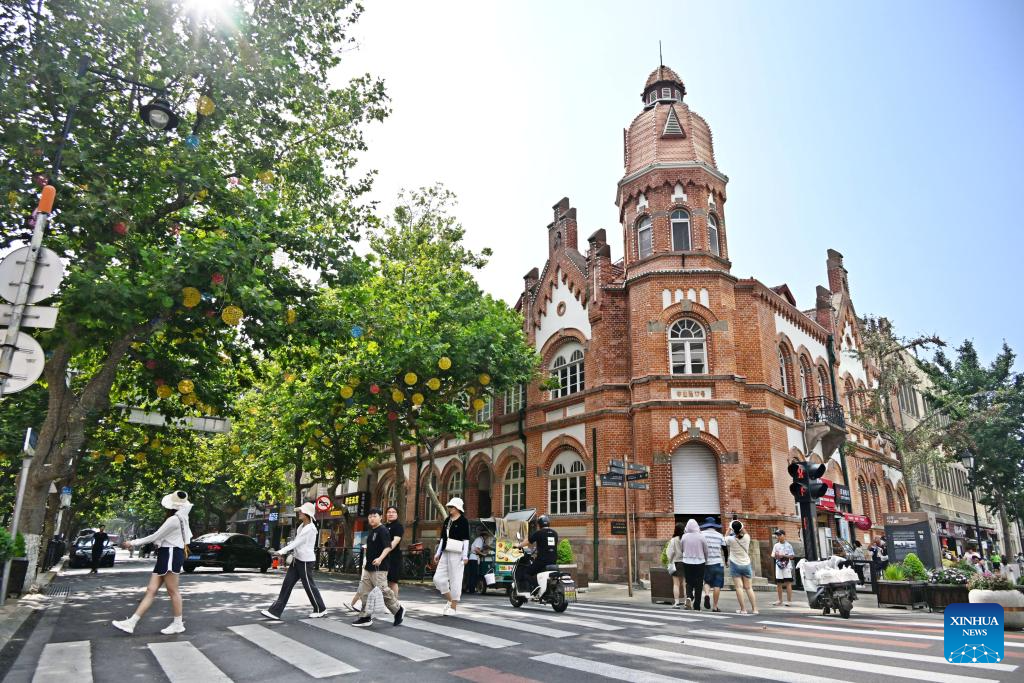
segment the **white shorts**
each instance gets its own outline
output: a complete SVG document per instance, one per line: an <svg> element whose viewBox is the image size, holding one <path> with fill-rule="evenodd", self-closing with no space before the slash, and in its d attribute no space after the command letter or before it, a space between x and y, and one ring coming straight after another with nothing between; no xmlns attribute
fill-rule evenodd
<svg viewBox="0 0 1024 683"><path fill-rule="evenodd" d="M775 567L775 576L777 581L793 581L793 562L789 560L784 568L780 568L776 560Z"/></svg>

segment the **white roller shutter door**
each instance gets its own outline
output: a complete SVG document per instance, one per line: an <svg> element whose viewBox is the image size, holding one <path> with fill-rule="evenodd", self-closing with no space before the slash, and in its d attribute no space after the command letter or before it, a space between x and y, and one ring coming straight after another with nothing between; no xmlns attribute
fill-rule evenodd
<svg viewBox="0 0 1024 683"><path fill-rule="evenodd" d="M688 445L680 448L672 457L673 501L675 514L720 514L720 506L716 457L710 450L700 445Z"/></svg>

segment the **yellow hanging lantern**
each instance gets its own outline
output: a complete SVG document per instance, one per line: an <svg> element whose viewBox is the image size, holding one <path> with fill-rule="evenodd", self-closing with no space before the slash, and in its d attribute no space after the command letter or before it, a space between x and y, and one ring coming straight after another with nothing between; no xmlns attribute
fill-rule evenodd
<svg viewBox="0 0 1024 683"><path fill-rule="evenodd" d="M274 179L274 175L272 171L267 170L259 173L257 177L260 181L266 184L272 183Z"/></svg>
<svg viewBox="0 0 1024 683"><path fill-rule="evenodd" d="M430 389L435 391L440 388L440 379L435 377L428 380L426 384Z"/></svg>
<svg viewBox="0 0 1024 683"><path fill-rule="evenodd" d="M414 372L409 372L404 375L404 380L407 385L414 385L417 381L417 376Z"/></svg>
<svg viewBox="0 0 1024 683"><path fill-rule="evenodd" d="M420 405L424 402L424 398L423 394L416 392L411 397L411 402L415 405Z"/></svg>
<svg viewBox="0 0 1024 683"><path fill-rule="evenodd" d="M352 376L347 379L347 383L352 387L358 387L360 382L359 378L355 377L356 376Z"/></svg>
<svg viewBox="0 0 1024 683"><path fill-rule="evenodd" d="M233 305L229 305L222 311L221 318L227 324L231 326L235 326L239 324L243 316L243 312L241 308Z"/></svg>
<svg viewBox="0 0 1024 683"><path fill-rule="evenodd" d="M184 379L179 382L177 386L178 390L181 394L191 394L194 390L194 383L188 379Z"/></svg>
<svg viewBox="0 0 1024 683"><path fill-rule="evenodd" d="M183 301L183 306L187 308L193 308L199 304L201 300L201 294L199 290L193 287L186 287L182 289Z"/></svg>
<svg viewBox="0 0 1024 683"><path fill-rule="evenodd" d="M231 447L231 452L235 454L240 454L241 450L240 446L237 444L233 444Z"/></svg>
<svg viewBox="0 0 1024 683"><path fill-rule="evenodd" d="M138 462L142 463L146 461L146 457L145 453L139 453L135 454L135 458Z"/></svg>
<svg viewBox="0 0 1024 683"><path fill-rule="evenodd" d="M480 398L476 398L472 404L474 409L478 411L482 410L486 405L486 401Z"/></svg>
<svg viewBox="0 0 1024 683"><path fill-rule="evenodd" d="M173 394L172 390L169 386L165 385L157 386L156 393L159 399L164 399L168 398Z"/></svg>
<svg viewBox="0 0 1024 683"><path fill-rule="evenodd" d="M438 363L438 367L442 370L446 370L450 369L452 365L452 360L448 357L444 356L439 359Z"/></svg>
<svg viewBox="0 0 1024 683"><path fill-rule="evenodd" d="M342 398L348 399L353 396L353 388L348 385L344 385L340 390L340 394Z"/></svg>
<svg viewBox="0 0 1024 683"><path fill-rule="evenodd" d="M197 109L199 114L206 116L210 116L215 110L215 103L211 98L203 94L199 99Z"/></svg>
<svg viewBox="0 0 1024 683"><path fill-rule="evenodd" d="M207 189L201 189L196 195L197 201L204 201L208 197L209 193ZM205 237L205 233L204 234Z"/></svg>
<svg viewBox="0 0 1024 683"><path fill-rule="evenodd" d="M358 416L355 420L357 424L361 425L365 425L368 423L368 419L364 416Z"/></svg>
<svg viewBox="0 0 1024 683"><path fill-rule="evenodd" d="M324 437L324 432L320 429L318 428L314 430L314 433L317 438Z"/></svg>
<svg viewBox="0 0 1024 683"><path fill-rule="evenodd" d="M489 375L484 373L478 377L480 385L486 386L490 383L491 379Z"/></svg>
<svg viewBox="0 0 1024 683"><path fill-rule="evenodd" d="M198 400L194 393L190 393L182 396L181 401L184 405L190 406L196 404Z"/></svg>
<svg viewBox="0 0 1024 683"><path fill-rule="evenodd" d="M404 401L405 397L404 393L400 390L394 389L391 394L392 400L396 403L401 403Z"/></svg>
<svg viewBox="0 0 1024 683"><path fill-rule="evenodd" d="M325 446L329 446L333 443L332 442L330 438L326 436L322 438L322 442Z"/></svg>
<svg viewBox="0 0 1024 683"><path fill-rule="evenodd" d="M121 454L119 454L114 457L114 462L119 464L124 462L125 460L125 456Z"/></svg>
<svg viewBox="0 0 1024 683"><path fill-rule="evenodd" d="M296 376L292 373L288 372L284 374L284 378L285 382L290 383L294 381Z"/></svg>
<svg viewBox="0 0 1024 683"><path fill-rule="evenodd" d="M15 191L10 191L7 196L9 207L14 208L18 206L19 200L18 195Z"/></svg>
<svg viewBox="0 0 1024 683"><path fill-rule="evenodd" d="M295 310L291 308L286 309L285 317L286 323L290 325L296 323L297 315Z"/></svg>
<svg viewBox="0 0 1024 683"><path fill-rule="evenodd" d="M466 390L467 394L471 395L475 395L477 391L477 388L473 386L470 386L466 388Z"/></svg>

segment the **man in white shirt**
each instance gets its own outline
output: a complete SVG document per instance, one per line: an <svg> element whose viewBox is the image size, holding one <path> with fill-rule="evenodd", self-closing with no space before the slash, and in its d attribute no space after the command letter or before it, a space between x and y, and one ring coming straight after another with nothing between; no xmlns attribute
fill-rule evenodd
<svg viewBox="0 0 1024 683"><path fill-rule="evenodd" d="M792 602L793 570L793 565L795 558L795 553L793 547L786 539L786 532L782 529L778 529L775 533L776 541L772 551L772 555L775 565L777 600L773 605L778 606L783 605L783 589L785 588L787 594L785 606L790 606Z"/></svg>
<svg viewBox="0 0 1024 683"><path fill-rule="evenodd" d="M479 569L484 556L486 555L487 545L487 538L491 535L486 527L482 527L471 545L467 562L464 593L475 594L479 577Z"/></svg>
<svg viewBox="0 0 1024 683"><path fill-rule="evenodd" d="M701 531L707 543L707 559L704 572L704 608L716 612L720 612L718 605L721 590L724 586L724 575L723 548L726 544L724 538L720 532L721 526L716 522L714 517L706 517L704 523L700 525ZM713 594L713 608L711 599Z"/></svg>

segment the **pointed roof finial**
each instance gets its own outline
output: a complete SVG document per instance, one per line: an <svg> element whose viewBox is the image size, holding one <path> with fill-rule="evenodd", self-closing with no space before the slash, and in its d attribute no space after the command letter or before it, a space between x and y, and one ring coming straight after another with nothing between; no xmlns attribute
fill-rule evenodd
<svg viewBox="0 0 1024 683"><path fill-rule="evenodd" d="M663 62L662 51L662 42L663 41L659 40L659 66L662 67L664 66Z"/></svg>

